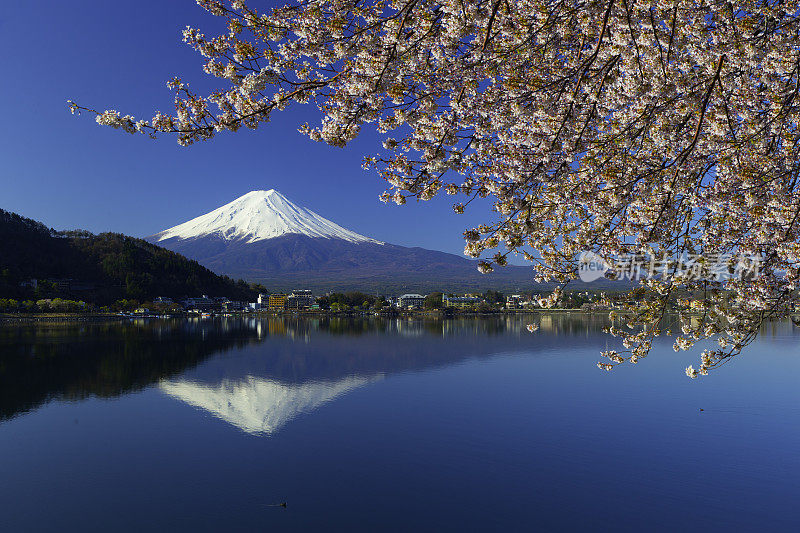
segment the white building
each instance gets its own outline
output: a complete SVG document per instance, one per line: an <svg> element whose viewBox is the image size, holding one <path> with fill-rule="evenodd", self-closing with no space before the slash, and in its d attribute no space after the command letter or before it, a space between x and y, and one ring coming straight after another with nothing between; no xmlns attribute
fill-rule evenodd
<svg viewBox="0 0 800 533"><path fill-rule="evenodd" d="M287 309L309 309L315 304L315 298L310 290L293 290L287 297Z"/></svg>
<svg viewBox="0 0 800 533"><path fill-rule="evenodd" d="M398 298L398 307L403 308L418 308L424 305L425 296L418 294L404 294Z"/></svg>
<svg viewBox="0 0 800 533"><path fill-rule="evenodd" d="M517 294L518 295L511 295L507 296L506 305L506 309L519 309L522 305L522 296Z"/></svg>

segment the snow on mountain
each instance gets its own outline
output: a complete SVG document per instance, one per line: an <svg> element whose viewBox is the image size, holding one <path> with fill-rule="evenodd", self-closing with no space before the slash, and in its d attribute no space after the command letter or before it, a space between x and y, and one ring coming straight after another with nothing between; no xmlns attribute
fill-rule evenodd
<svg viewBox="0 0 800 533"><path fill-rule="evenodd" d="M251 192L209 213L146 238L150 242L194 260L215 272L236 278L267 283L274 291L302 287L317 291L349 290L413 292L444 289L472 292L481 288L500 288L514 291L531 283L531 271L527 268L510 266L486 276L478 272L476 262L454 254L414 247L404 247L375 240L351 231L307 209L293 203L275 190Z"/></svg>
<svg viewBox="0 0 800 533"><path fill-rule="evenodd" d="M298 206L274 189L263 191L253 191L213 211L156 234L152 238L153 243L173 239L184 240L212 236L229 241L252 243L292 234L316 238L339 239L353 243L362 243L385 244L346 229L308 209Z"/></svg>

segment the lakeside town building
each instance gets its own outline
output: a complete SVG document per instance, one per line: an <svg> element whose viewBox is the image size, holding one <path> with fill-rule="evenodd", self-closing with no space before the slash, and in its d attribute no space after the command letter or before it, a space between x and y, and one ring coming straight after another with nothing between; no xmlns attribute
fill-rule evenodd
<svg viewBox="0 0 800 533"><path fill-rule="evenodd" d="M186 309L194 309L202 311L210 311L221 308L213 299L208 297L207 295L203 295L202 297L198 298L188 298L182 302Z"/></svg>
<svg viewBox="0 0 800 533"><path fill-rule="evenodd" d="M482 302L482 298L475 296L451 296L443 295L443 305L446 307L452 307L462 309L470 309Z"/></svg>
<svg viewBox="0 0 800 533"><path fill-rule="evenodd" d="M315 299L311 290L294 290L286 297L286 308L292 310L304 310L311 309L315 304Z"/></svg>
<svg viewBox="0 0 800 533"><path fill-rule="evenodd" d="M518 309L522 307L523 303L521 295L517 294L515 295L511 295L507 296L506 301L506 309Z"/></svg>
<svg viewBox="0 0 800 533"><path fill-rule="evenodd" d="M156 304L172 304L179 303L187 312L204 313L225 312L223 313L263 311L277 312L286 311L313 311L322 310L311 290L305 289L296 289L288 293L278 293L274 294L260 293L255 302L234 301L225 297L210 297L206 295L186 299L179 302L173 302L170 298L159 297L152 300ZM440 302L429 301L433 308L440 307L471 311L482 309L481 305L488 305L488 308L504 308L508 310L524 310L538 307L537 295L510 294L499 302L488 304L482 294L447 295L443 293ZM390 306L402 310L416 310L425 308L426 301L430 296L414 293L407 293L396 297L384 297ZM607 306L591 300L595 297L587 292L576 294L590 302L567 302L585 311L604 310ZM619 300L617 305L622 304Z"/></svg>
<svg viewBox="0 0 800 533"><path fill-rule="evenodd" d="M286 309L287 299L287 295L283 294L270 294L268 301L268 309L271 311L277 311Z"/></svg>
<svg viewBox="0 0 800 533"><path fill-rule="evenodd" d="M408 309L421 308L424 304L425 296L418 294L404 294L398 298L398 308Z"/></svg>

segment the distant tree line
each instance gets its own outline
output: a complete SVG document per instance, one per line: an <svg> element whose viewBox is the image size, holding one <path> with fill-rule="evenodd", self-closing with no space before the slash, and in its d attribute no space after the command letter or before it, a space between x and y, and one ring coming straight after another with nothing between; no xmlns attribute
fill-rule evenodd
<svg viewBox="0 0 800 533"><path fill-rule="evenodd" d="M253 301L258 293L267 292L263 286L215 274L195 261L142 240L115 233L104 233L97 235L82 230L58 232L38 222L0 209L0 297L24 301L59 298L90 301L99 305L109 305L121 300L143 301L160 295L176 299L203 294L228 297L237 300ZM81 290L73 290L57 280L75 280L81 282ZM19 285L30 280L37 280L37 287Z"/></svg>
<svg viewBox="0 0 800 533"><path fill-rule="evenodd" d="M371 295L355 291L357 292L334 293L317 298L317 302L322 309L334 311L379 309L388 305L387 300L382 296Z"/></svg>
<svg viewBox="0 0 800 533"><path fill-rule="evenodd" d="M53 299L43 299L35 301L31 300L0 299L0 312L80 312L88 310L91 307L82 301L66 300L59 298Z"/></svg>

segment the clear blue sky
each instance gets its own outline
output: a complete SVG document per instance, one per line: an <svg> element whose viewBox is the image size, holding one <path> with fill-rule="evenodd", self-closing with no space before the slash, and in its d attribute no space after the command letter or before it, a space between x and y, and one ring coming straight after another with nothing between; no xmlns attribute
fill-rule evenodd
<svg viewBox="0 0 800 533"><path fill-rule="evenodd" d="M220 22L189 0L31 0L5 3L0 14L0 43L5 52L0 60L3 124L0 130L0 207L41 221L57 229L81 228L95 232L112 231L143 237L209 211L249 191L275 188L294 201L354 231L397 244L438 249L460 254L463 250L462 232L470 225L494 219L485 205L460 217L450 210L455 198L445 196L429 202L387 206L376 199L386 186L375 172L361 170L362 156L375 154L381 145L372 130L343 150L313 142L296 131L303 122L317 123L319 116L315 107L303 105L274 115L271 123L255 131L243 130L183 149L168 135L156 141L97 126L91 116L72 117L65 102L68 98L97 109L115 108L124 113L149 119L155 110L172 111L172 94L164 83L176 74L198 88L209 85L199 57L181 41L181 30L188 24L212 33Z"/></svg>

